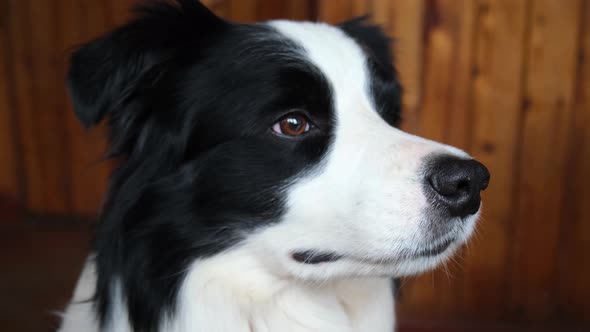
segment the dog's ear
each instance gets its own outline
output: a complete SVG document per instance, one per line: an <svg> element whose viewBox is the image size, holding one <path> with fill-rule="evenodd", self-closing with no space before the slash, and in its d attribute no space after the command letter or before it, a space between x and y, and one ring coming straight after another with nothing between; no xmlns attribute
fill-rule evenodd
<svg viewBox="0 0 590 332"><path fill-rule="evenodd" d="M392 41L383 31L380 26L369 23L369 16L362 16L339 24L339 27L348 35L359 43L374 61L378 63L380 67L389 70L393 73L393 61L391 49L392 47Z"/></svg>
<svg viewBox="0 0 590 332"><path fill-rule="evenodd" d="M76 115L85 127L91 127L97 124L107 116L120 116L112 113L123 111L139 92L146 94L167 69L167 62L175 56L188 43L206 42L228 25L196 0L176 0L172 2L160 0L136 8L137 17L129 23L105 35L78 48L71 56L68 77L68 86Z"/></svg>

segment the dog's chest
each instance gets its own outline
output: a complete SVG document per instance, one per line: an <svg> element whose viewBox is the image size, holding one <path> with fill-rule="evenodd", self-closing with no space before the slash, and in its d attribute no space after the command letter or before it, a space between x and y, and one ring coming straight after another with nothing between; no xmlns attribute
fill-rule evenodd
<svg viewBox="0 0 590 332"><path fill-rule="evenodd" d="M393 331L394 319L393 297L387 280L370 279L368 280L342 281L337 285L320 289L315 288L287 290L276 299L273 304L269 305L266 313L262 312L253 321L252 331L291 331L295 332L322 331L334 331L359 332L363 331L388 332Z"/></svg>
<svg viewBox="0 0 590 332"><path fill-rule="evenodd" d="M185 331L189 330L224 331L271 332L277 331L308 332L314 331L333 332L392 332L394 324L394 307L391 280L386 278L374 278L350 279L316 285L304 284L278 279L265 273L251 265L240 272L226 270L228 266L235 268L239 265L209 266L196 267L187 275L180 300L178 313L167 327L167 331Z"/></svg>

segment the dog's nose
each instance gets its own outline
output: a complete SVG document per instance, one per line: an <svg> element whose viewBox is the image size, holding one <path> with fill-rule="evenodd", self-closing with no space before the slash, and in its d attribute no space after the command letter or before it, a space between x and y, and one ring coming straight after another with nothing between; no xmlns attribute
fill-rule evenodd
<svg viewBox="0 0 590 332"><path fill-rule="evenodd" d="M436 201L446 207L452 216L457 217L464 217L468 215L474 214L479 210L480 204L480 192L486 189L489 183L490 177L488 169L482 164L476 160L464 159L448 156L437 158L430 166L426 175L427 186L433 191Z"/></svg>

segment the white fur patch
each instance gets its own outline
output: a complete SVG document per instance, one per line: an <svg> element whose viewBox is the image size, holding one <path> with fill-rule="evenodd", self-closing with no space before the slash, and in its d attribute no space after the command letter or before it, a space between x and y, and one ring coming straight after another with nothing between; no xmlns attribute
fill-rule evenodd
<svg viewBox="0 0 590 332"><path fill-rule="evenodd" d="M92 299L94 295L96 286L96 268L92 254L87 260L77 284L73 297L63 317L62 323L58 332L96 332L100 331L95 310L94 309ZM112 286L113 292L112 296L113 302L109 319L105 324L104 331L115 332L127 332L131 331L127 311L121 291L121 286L119 282L115 282Z"/></svg>
<svg viewBox="0 0 590 332"><path fill-rule="evenodd" d="M163 324L162 331L180 332L185 331L244 331L269 332L280 331L307 332L311 331L334 332L376 331L391 331L393 327L393 300L390 280L385 278L346 279L339 281L330 281L320 284L307 283L278 275L267 266L255 248L243 246L226 253L194 263L180 292L178 314Z"/></svg>
<svg viewBox="0 0 590 332"><path fill-rule="evenodd" d="M80 331L99 332L98 325L93 308L93 304L90 300L94 297L96 282L96 270L93 262L93 258L89 257L86 262L79 278L71 301L63 315L61 326L58 332L76 332Z"/></svg>

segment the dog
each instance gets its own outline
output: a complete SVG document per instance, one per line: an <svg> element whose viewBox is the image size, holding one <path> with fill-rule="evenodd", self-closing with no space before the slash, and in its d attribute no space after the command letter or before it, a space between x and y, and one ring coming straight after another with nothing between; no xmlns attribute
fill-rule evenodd
<svg viewBox="0 0 590 332"><path fill-rule="evenodd" d="M489 185L489 170L461 150L400 131L402 89L392 62L389 37L362 17L334 26L321 23L278 20L255 24L239 24L220 19L196 0L145 2L132 21L72 52L68 81L75 112L87 129L105 121L109 132L109 157L118 161L98 220L94 245L72 299L64 313L60 331L174 332L187 331L339 331L393 331L395 323L392 279L430 270L447 259L471 236L480 212L480 192Z"/></svg>

